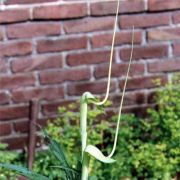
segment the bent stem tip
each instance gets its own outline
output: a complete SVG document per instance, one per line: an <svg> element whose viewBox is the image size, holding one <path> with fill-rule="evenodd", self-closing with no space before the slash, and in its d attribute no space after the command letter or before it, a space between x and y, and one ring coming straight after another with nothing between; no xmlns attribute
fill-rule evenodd
<svg viewBox="0 0 180 180"><path fill-rule="evenodd" d="M95 105L103 105L107 100L109 96L110 88L111 80L112 64L114 52L114 48L116 35L117 24L118 20L118 15L120 3L120 0L118 0L118 2L117 7L115 20L114 25L113 35L111 49L109 64L108 76L108 80L107 85L106 94L103 100L99 102L96 102Z"/></svg>

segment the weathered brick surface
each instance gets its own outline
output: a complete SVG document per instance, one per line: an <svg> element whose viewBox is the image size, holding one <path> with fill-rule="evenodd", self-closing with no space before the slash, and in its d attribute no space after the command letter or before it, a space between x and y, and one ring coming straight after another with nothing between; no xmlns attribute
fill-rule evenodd
<svg viewBox="0 0 180 180"><path fill-rule="evenodd" d="M32 86L35 85L35 76L32 74L19 74L15 75L4 75L0 77L0 89L14 89L28 86Z"/></svg>
<svg viewBox="0 0 180 180"><path fill-rule="evenodd" d="M60 55L40 55L36 56L23 58L17 58L13 60L11 64L12 68L12 71L16 73L17 72L28 72L36 70L42 70L51 69L62 68L62 56Z"/></svg>
<svg viewBox="0 0 180 180"><path fill-rule="evenodd" d="M175 24L178 23L176 24L180 23L180 12L179 11L174 13L173 14L173 21Z"/></svg>
<svg viewBox="0 0 180 180"><path fill-rule="evenodd" d="M128 64L124 64L120 63L122 64L113 64L112 67L112 77L118 77L125 76L127 73ZM132 64L131 67L130 72L130 76L143 75L145 70L144 65L145 64L141 64L137 63L139 64L135 63L137 64ZM100 78L109 76L108 75L108 72L109 66L107 65L100 65L95 68L95 74L94 74L96 78Z"/></svg>
<svg viewBox="0 0 180 180"><path fill-rule="evenodd" d="M165 14L161 13L163 14L153 14L137 15L125 15L120 17L120 27L123 28L132 28L134 26L136 28L145 28L157 26L168 25L170 21L170 14L164 13Z"/></svg>
<svg viewBox="0 0 180 180"><path fill-rule="evenodd" d="M162 0L148 0L148 10L153 11L169 10L174 9L179 9L180 7L180 1L178 0L164 0L166 1Z"/></svg>
<svg viewBox="0 0 180 180"><path fill-rule="evenodd" d="M7 106L1 107L0 108L0 120L3 121L16 119L28 117L29 115L29 108L28 106L24 106L20 105L22 106L13 106L5 107Z"/></svg>
<svg viewBox="0 0 180 180"><path fill-rule="evenodd" d="M14 41L10 41L8 42L0 42L0 57L10 56L14 56L27 55L31 53L32 51L32 43L28 41L22 41L18 42Z"/></svg>
<svg viewBox="0 0 180 180"><path fill-rule="evenodd" d="M12 92L12 98L14 102L27 102L34 98L42 100L42 99L45 100L51 100L60 99L64 97L64 92L63 87L47 87L43 88L43 87L41 88L33 88L25 90L16 90Z"/></svg>
<svg viewBox="0 0 180 180"><path fill-rule="evenodd" d="M14 130L18 133L27 133L29 130L29 121L23 121L25 120L18 122L20 121L18 121L14 123Z"/></svg>
<svg viewBox="0 0 180 180"><path fill-rule="evenodd" d="M127 90L131 90L140 89L149 88L147 89L151 88L156 87L155 83L153 82L157 79L161 79L160 80L163 85L166 81L167 83L167 77L162 75L163 76L159 76L160 75L156 76L151 76L132 78L128 80L127 86ZM121 80L123 81L120 81L120 88L122 89L124 85L125 80Z"/></svg>
<svg viewBox="0 0 180 180"><path fill-rule="evenodd" d="M98 34L93 36L91 40L93 48L96 48L106 46L111 46L112 44L112 40L113 34L111 33L105 33L101 34ZM121 32L117 32L116 35L115 43L116 47L118 45L128 44L131 44L132 40L132 32L122 31ZM138 32L135 32L134 37L134 44L140 44L142 41L142 33L140 31L136 31Z"/></svg>
<svg viewBox="0 0 180 180"><path fill-rule="evenodd" d="M0 138L2 142L6 142L10 144L10 148L16 149L25 146L27 142L29 119L29 101L34 98L39 100L39 115L37 120L40 125L45 126L48 119L53 120L57 115L57 110L59 106L66 106L70 103L78 100L85 91L89 91L103 98L106 92L108 69L112 40L117 0L95 1L84 2L86 1L56 0L7 0L4 6L0 5L0 118ZM167 78L171 77L175 73L180 71L180 26L180 4L179 0L126 0L120 2L119 14L116 32L115 46L113 54L112 75L110 98L113 102L113 111L117 109L119 105L131 51L132 35L132 27L135 26L134 39L134 48L131 68L124 101L123 112L131 112L141 117L147 116L146 109L154 105L153 95L157 87L152 81L158 78L162 79L163 83L167 82ZM79 111L79 104L77 104L75 111ZM112 114L111 110L107 113Z"/></svg>
<svg viewBox="0 0 180 180"><path fill-rule="evenodd" d="M83 93L87 91L91 92L95 94L100 94L105 93L106 85L107 87L107 82L90 82L88 83L76 83L68 85L68 94L71 95L78 95L78 96L83 94ZM112 81L111 85L111 89L109 90L114 91L115 89L115 82Z"/></svg>
<svg viewBox="0 0 180 180"><path fill-rule="evenodd" d="M77 81L86 80L90 79L90 69L88 68L82 68L78 69L71 69L59 71L49 71L41 72L40 75L40 83L43 84L54 84L61 83L65 81Z"/></svg>
<svg viewBox="0 0 180 180"><path fill-rule="evenodd" d="M72 37L74 38L70 38L55 40L42 40L38 41L37 46L37 50L39 53L50 52L58 52L71 50L82 49L87 47L87 38L85 37L76 37L78 38Z"/></svg>
<svg viewBox="0 0 180 180"><path fill-rule="evenodd" d="M0 41L3 40L4 36L4 32L3 28L0 28Z"/></svg>
<svg viewBox="0 0 180 180"><path fill-rule="evenodd" d="M73 33L88 32L104 30L109 30L113 28L114 20L114 18L112 17L103 17L99 18L88 18L80 20L78 20L67 22L64 23L64 28L66 33Z"/></svg>
<svg viewBox="0 0 180 180"><path fill-rule="evenodd" d="M9 0L5 2L7 3L5 4L28 4L41 3L54 2L58 0Z"/></svg>
<svg viewBox="0 0 180 180"><path fill-rule="evenodd" d="M126 93L125 98L124 96L124 100L123 102L124 106L137 105L137 104L140 105L145 103L145 94L142 92L129 92L131 93ZM118 94L110 96L110 100L113 102L113 106L115 107L119 107L120 103L120 101L122 97L121 95L116 95Z"/></svg>
<svg viewBox="0 0 180 180"><path fill-rule="evenodd" d="M0 104L7 104L8 103L10 98L7 92L0 92Z"/></svg>
<svg viewBox="0 0 180 180"><path fill-rule="evenodd" d="M0 59L0 73L4 73L7 72L7 64L6 60L2 59Z"/></svg>
<svg viewBox="0 0 180 180"><path fill-rule="evenodd" d="M11 124L7 123L0 123L0 136L3 136L11 134Z"/></svg>
<svg viewBox="0 0 180 180"><path fill-rule="evenodd" d="M18 22L25 21L29 19L30 19L30 13L29 9L11 9L7 10L4 10L0 11L0 24L3 23L9 23Z"/></svg>
<svg viewBox="0 0 180 180"><path fill-rule="evenodd" d="M167 61L168 60L164 61L160 61L152 62L148 64L148 71L151 72L168 72L179 71L180 67L180 60L171 60Z"/></svg>
<svg viewBox="0 0 180 180"><path fill-rule="evenodd" d="M76 54L69 54L67 57L67 64L71 66L75 66L87 64L96 64L106 62L108 62L110 57L110 51L93 51L89 52L85 52Z"/></svg>
<svg viewBox="0 0 180 180"><path fill-rule="evenodd" d="M91 15L100 15L115 14L117 5L117 1L112 1L108 2L99 2L91 3ZM142 0L127 0L125 1L120 1L120 6L119 13L126 13L141 12L145 10L145 2Z"/></svg>
<svg viewBox="0 0 180 180"><path fill-rule="evenodd" d="M42 113L47 116L52 115L56 115L58 110L58 107L63 107L61 106L67 107L69 104L74 103L76 102L72 100L62 100L64 101L54 102L53 102L45 104L42 105Z"/></svg>
<svg viewBox="0 0 180 180"><path fill-rule="evenodd" d="M149 30L148 33L148 40L156 40L160 41L175 40L180 40L180 35L179 37L180 31L180 27L176 27L178 28L171 28L159 29Z"/></svg>
<svg viewBox="0 0 180 180"><path fill-rule="evenodd" d="M39 23L35 22L37 23L27 23L11 25L7 26L7 35L9 39L20 38L32 38L38 36L44 36L59 35L61 30L60 29L61 27L59 26L61 25L56 22L43 23Z"/></svg>
<svg viewBox="0 0 180 180"><path fill-rule="evenodd" d="M68 5L52 6L48 7L50 6L35 7L33 10L33 19L64 19L77 18L82 17L87 15L87 7L86 3L82 3L78 4L73 3L73 4Z"/></svg>
<svg viewBox="0 0 180 180"><path fill-rule="evenodd" d="M173 50L174 56L180 56L180 43L174 43L173 46Z"/></svg>
<svg viewBox="0 0 180 180"><path fill-rule="evenodd" d="M168 46L166 45L148 45L150 46L146 46L134 47L133 54L133 60L145 59L154 58L162 58L168 56ZM125 48L120 50L120 56L122 60L129 60L131 49L132 48Z"/></svg>

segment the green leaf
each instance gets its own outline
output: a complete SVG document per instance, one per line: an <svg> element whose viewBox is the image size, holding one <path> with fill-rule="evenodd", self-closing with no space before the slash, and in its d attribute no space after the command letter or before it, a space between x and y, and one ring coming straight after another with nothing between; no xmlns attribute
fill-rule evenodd
<svg viewBox="0 0 180 180"><path fill-rule="evenodd" d="M35 173L31 171L26 168L23 167L10 164L0 164L0 167L6 168L7 169L16 171L17 173L28 178L32 180L49 180L48 178L42 175Z"/></svg>
<svg viewBox="0 0 180 180"><path fill-rule="evenodd" d="M61 167L64 167L64 171L66 175L67 179L73 180L74 178L74 174L66 169L67 168L72 169L69 165L66 158L61 146L59 143L49 137L48 132L47 134L46 130L43 130L45 137L46 138L47 138L49 142L49 146L50 150L56 158L60 161L61 165Z"/></svg>
<svg viewBox="0 0 180 180"><path fill-rule="evenodd" d="M65 171L66 171L66 170L74 173L79 175L80 172L75 169L62 166L52 166L50 167L59 168Z"/></svg>
<svg viewBox="0 0 180 180"><path fill-rule="evenodd" d="M85 150L85 152L89 153L89 154L98 160L105 163L113 163L116 161L114 159L104 156L100 150L96 147L92 145L88 145Z"/></svg>
<svg viewBox="0 0 180 180"><path fill-rule="evenodd" d="M43 130L45 137L49 142L49 146L50 150L61 163L63 166L70 167L63 152L61 145L57 142L49 137L48 132L47 134L46 130Z"/></svg>

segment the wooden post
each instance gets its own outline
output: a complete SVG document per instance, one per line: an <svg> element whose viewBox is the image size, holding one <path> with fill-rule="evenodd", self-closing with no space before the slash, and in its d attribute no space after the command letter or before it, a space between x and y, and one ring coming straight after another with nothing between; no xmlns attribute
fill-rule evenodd
<svg viewBox="0 0 180 180"><path fill-rule="evenodd" d="M30 117L29 121L30 119L29 128L29 137L28 154L28 166L29 170L31 170L33 166L33 163L35 154L36 138L36 122L38 117L39 107L39 103L37 99L32 99L34 100L30 101Z"/></svg>

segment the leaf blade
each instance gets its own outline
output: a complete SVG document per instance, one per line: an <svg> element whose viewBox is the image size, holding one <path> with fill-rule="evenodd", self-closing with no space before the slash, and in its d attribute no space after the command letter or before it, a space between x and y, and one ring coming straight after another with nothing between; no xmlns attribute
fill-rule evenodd
<svg viewBox="0 0 180 180"><path fill-rule="evenodd" d="M15 171L19 174L32 180L48 180L50 179L42 175L36 173L27 169L27 168L11 164L1 164L0 162L0 167Z"/></svg>
<svg viewBox="0 0 180 180"><path fill-rule="evenodd" d="M96 147L92 145L88 145L85 150L85 152L89 154L98 160L105 163L114 163L115 161L115 160L109 157L104 156L100 150Z"/></svg>

